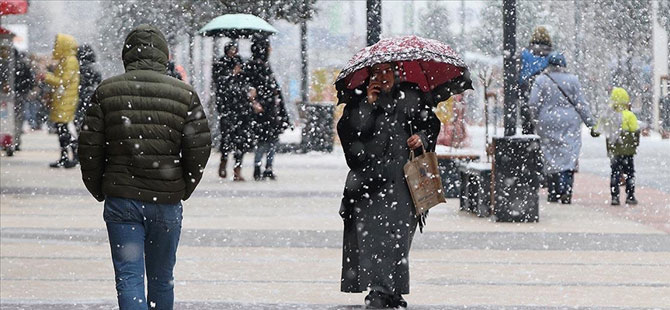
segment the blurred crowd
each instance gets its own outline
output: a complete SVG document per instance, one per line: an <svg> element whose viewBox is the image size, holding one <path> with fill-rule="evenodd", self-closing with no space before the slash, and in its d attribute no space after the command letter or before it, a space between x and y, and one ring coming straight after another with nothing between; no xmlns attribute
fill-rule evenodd
<svg viewBox="0 0 670 310"><path fill-rule="evenodd" d="M15 91L14 118L14 151L21 151L21 139L26 121L31 130L47 128L49 132L58 135L61 148L61 156L49 166L71 168L78 164L77 146L76 138L81 127L86 109L90 103L91 96L102 79L101 71L96 65L96 57L92 48L86 44L79 45L73 37L65 34L57 34L51 56L40 56L33 53L14 50L15 62L15 71L14 84Z"/></svg>

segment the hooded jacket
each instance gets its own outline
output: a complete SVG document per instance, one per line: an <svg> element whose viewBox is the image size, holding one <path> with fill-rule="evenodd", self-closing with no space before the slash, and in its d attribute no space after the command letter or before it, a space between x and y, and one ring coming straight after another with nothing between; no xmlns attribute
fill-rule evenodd
<svg viewBox="0 0 670 310"><path fill-rule="evenodd" d="M608 155L613 156L631 156L636 154L637 146L639 146L639 139L640 134L637 119L634 113L630 111L628 107L630 100L629 96L625 89L614 86L610 98L610 107L612 111L609 115L600 120L597 128L607 131L607 126L616 125L607 136L606 143Z"/></svg>
<svg viewBox="0 0 670 310"><path fill-rule="evenodd" d="M54 88L51 98L51 102L50 121L57 123L66 123L73 120L79 99L78 93L80 73L78 61L76 56L77 50L77 43L73 36L62 34L57 34L52 54L57 63L53 73L47 73L45 81Z"/></svg>
<svg viewBox="0 0 670 310"><path fill-rule="evenodd" d="M126 72L103 81L93 94L91 105L87 112L80 138L80 157L83 181L90 192L100 202L107 196L126 198L155 203L172 204L189 198L200 181L211 150L210 133L206 118L198 97L192 87L174 78L167 76L168 48L166 40L160 31L152 26L141 25L129 33L125 41L122 56Z"/></svg>

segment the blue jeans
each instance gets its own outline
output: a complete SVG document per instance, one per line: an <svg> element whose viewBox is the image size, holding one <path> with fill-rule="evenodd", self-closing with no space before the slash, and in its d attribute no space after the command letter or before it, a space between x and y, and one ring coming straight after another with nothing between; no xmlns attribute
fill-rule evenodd
<svg viewBox="0 0 670 310"><path fill-rule="evenodd" d="M255 151L255 155L254 159L255 167L262 167L262 158L264 154L267 154L266 165L266 169L271 169L273 164L273 160L275 155L276 146L276 142L263 142L258 145Z"/></svg>
<svg viewBox="0 0 670 310"><path fill-rule="evenodd" d="M174 297L173 269L176 261L176 252L180 236L182 217L182 203L170 204L149 203L130 199L113 197L106 197L103 216L107 226L114 268L118 303L121 310L150 309L173 309ZM149 294L145 295L144 283L145 275L145 267Z"/></svg>

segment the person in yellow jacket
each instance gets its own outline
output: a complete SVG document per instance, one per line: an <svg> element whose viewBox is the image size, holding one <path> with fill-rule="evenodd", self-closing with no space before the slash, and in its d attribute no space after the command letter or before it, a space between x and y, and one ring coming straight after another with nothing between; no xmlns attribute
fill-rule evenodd
<svg viewBox="0 0 670 310"><path fill-rule="evenodd" d="M61 150L61 156L58 161L49 165L55 169L61 167L70 168L74 167L78 164L77 147L68 127L68 123L73 121L78 102L79 95L78 91L80 75L79 70L79 65L76 55L78 44L74 37L66 34L57 34L53 48L52 55L56 65L53 71L46 74L45 81L54 88L51 96L50 119L55 124L58 133ZM69 158L69 150L72 150L72 159Z"/></svg>
<svg viewBox="0 0 670 310"><path fill-rule="evenodd" d="M629 110L630 98L626 90L618 87L614 87L611 92L610 101L610 109L606 111L604 116L599 120L596 130L601 132L606 133L606 143L608 156L611 161L611 181L610 179L611 205L620 205L619 188L619 183L622 173L626 176L626 204L635 205L637 201L634 194L635 188L634 163L633 159L639 145L640 133L638 122L635 114ZM597 136L598 132L592 133Z"/></svg>

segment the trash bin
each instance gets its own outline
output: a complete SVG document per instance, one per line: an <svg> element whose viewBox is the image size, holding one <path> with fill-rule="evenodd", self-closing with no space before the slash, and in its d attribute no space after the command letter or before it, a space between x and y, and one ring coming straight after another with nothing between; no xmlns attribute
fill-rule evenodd
<svg viewBox="0 0 670 310"><path fill-rule="evenodd" d="M509 137L499 137L493 139L495 150L493 173L494 204L493 208L496 221L503 222L539 222L539 176L541 172L540 149L539 137L534 135L521 135Z"/></svg>
<svg viewBox="0 0 670 310"><path fill-rule="evenodd" d="M305 125L302 131L301 148L303 152L315 151L326 152L332 152L334 145L334 103L310 103L301 105L301 113L304 119Z"/></svg>

